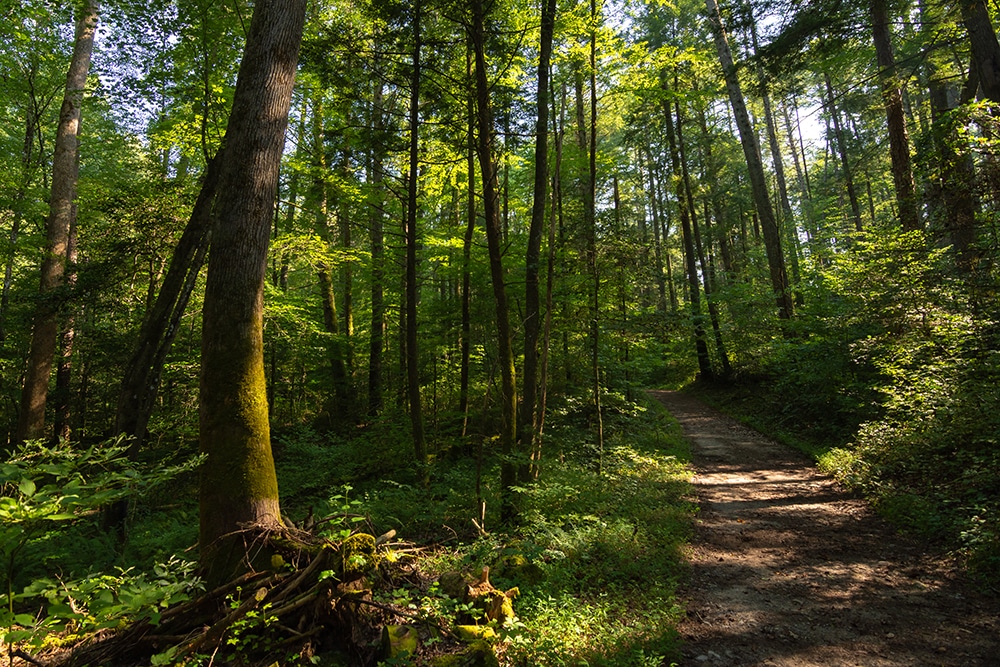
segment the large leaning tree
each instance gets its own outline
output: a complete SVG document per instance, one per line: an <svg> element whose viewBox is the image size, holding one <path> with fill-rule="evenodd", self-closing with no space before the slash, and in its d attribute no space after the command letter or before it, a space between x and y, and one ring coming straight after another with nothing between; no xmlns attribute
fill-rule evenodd
<svg viewBox="0 0 1000 667"><path fill-rule="evenodd" d="M237 81L233 105L224 141L223 156L216 198L203 315L202 366L200 384L200 447L207 457L202 474L200 500L200 559L210 582L223 580L239 569L249 553L241 534L248 527L273 527L280 523L278 489L271 449L263 351L263 297L269 234L305 15L305 0L259 0L256 4Z"/></svg>

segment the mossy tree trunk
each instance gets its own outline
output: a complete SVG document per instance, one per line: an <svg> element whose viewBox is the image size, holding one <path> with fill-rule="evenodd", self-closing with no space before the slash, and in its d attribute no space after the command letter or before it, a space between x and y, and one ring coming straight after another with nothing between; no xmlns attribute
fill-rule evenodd
<svg viewBox="0 0 1000 667"><path fill-rule="evenodd" d="M267 266L267 248L305 12L305 0L261 0L255 5L224 143L225 151L217 196L203 312L202 364L200 390L200 447L208 457L202 469L200 501L200 560L210 582L220 582L240 569L249 551L237 532L248 526L274 526L280 523L277 481L271 452L263 356L263 289Z"/></svg>

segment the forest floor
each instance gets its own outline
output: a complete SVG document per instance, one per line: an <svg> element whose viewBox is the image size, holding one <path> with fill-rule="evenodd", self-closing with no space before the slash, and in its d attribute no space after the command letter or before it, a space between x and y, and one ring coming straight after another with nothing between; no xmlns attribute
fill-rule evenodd
<svg viewBox="0 0 1000 667"><path fill-rule="evenodd" d="M682 594L687 613L679 629L684 642L681 665L777 666L781 667L1000 666L1000 594L972 583L952 560L893 530L866 503L817 470L808 457L766 438L695 399L676 392L652 391L679 422L691 445L699 513L689 555L692 577Z"/></svg>

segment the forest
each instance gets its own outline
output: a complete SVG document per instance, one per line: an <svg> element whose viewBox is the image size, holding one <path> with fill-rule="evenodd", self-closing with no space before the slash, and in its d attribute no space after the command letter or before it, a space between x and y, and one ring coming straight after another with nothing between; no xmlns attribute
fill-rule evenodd
<svg viewBox="0 0 1000 667"><path fill-rule="evenodd" d="M687 391L808 454L900 530L948 553L987 588L1000 583L1000 76L999 7L984 0L589 0L73 0L0 0L0 258L4 271L0 310L0 557L0 645L9 664L358 665L669 665L676 656L685 542L694 516L685 442L676 423L646 389Z"/></svg>

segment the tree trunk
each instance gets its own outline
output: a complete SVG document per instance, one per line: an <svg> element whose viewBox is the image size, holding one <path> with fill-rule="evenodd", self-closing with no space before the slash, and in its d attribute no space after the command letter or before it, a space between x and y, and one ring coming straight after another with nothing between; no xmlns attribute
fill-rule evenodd
<svg viewBox="0 0 1000 667"><path fill-rule="evenodd" d="M228 126L217 194L203 313L202 363L200 386L200 444L207 457L201 474L199 542L202 566L210 584L217 584L248 565L250 544L244 541L240 531L251 526L273 527L281 524L277 483L270 444L263 357L263 290L266 273L268 240L305 15L305 0L257 0L239 72Z"/></svg>
<svg viewBox="0 0 1000 667"><path fill-rule="evenodd" d="M517 465L514 459L516 447L516 415L517 403L515 379L515 365L509 320L509 311L502 260L500 211L497 193L497 176L492 153L493 120L489 94L490 88L486 69L484 0L474 0L472 4L473 22L471 33L475 58L478 139L477 152L481 171L486 231L492 285L494 296L498 341L497 355L501 373L501 420L499 440L503 457L501 465L501 521L508 525L516 520L516 508L513 488L517 481Z"/></svg>
<svg viewBox="0 0 1000 667"><path fill-rule="evenodd" d="M377 415L383 407L382 373L385 330L384 279L385 274L384 267L383 210L382 187L384 179L384 171L381 145L376 144L372 149L370 158L372 187L369 196L369 235L371 258L371 319L369 349L368 412L371 417ZM383 99L383 84L380 78L376 77L372 101L372 128L376 141L381 141L384 130L382 103Z"/></svg>
<svg viewBox="0 0 1000 667"><path fill-rule="evenodd" d="M968 33L973 61L984 97L995 103L1000 103L1000 47L985 0L960 0L963 23Z"/></svg>
<svg viewBox="0 0 1000 667"><path fill-rule="evenodd" d="M326 401L324 408L326 423L330 426L344 421L345 416L350 414L350 391L342 339L342 333L334 286L333 271L327 261L321 260L316 263L317 278L323 310L324 331L331 337L327 345L327 351L333 383L333 399ZM324 109L321 91L316 91L312 114L312 131L313 179L311 184L309 202L314 210L314 231L327 249L332 247L334 241L330 232L328 188L328 169L324 139Z"/></svg>
<svg viewBox="0 0 1000 667"><path fill-rule="evenodd" d="M713 288L712 277L708 264L702 240L696 212L696 206L693 189L691 185L683 132L684 120L681 104L677 101L675 107L677 120L676 133L677 148L681 167L684 199L689 210L690 221L692 229L695 253L701 269L702 281L719 362L722 367L722 377L728 377L731 373L731 367L722 336L717 307L712 297ZM709 229L708 217L706 213L705 226ZM677 82L675 77L675 88Z"/></svg>
<svg viewBox="0 0 1000 667"><path fill-rule="evenodd" d="M852 217L856 231L861 232L863 228L859 204L849 160L845 135L842 126L840 115L836 103L831 79L828 72L824 72L824 79L826 88L828 108L833 123L833 127L844 176L845 184L851 208Z"/></svg>
<svg viewBox="0 0 1000 667"><path fill-rule="evenodd" d="M0 296L0 346L6 341L7 333L6 322L13 279L13 270L17 256L17 246L20 233L20 226L24 219L24 207L28 188L32 180L34 170L41 165L41 155L35 161L35 136L38 131L39 117L37 109L38 102L34 89L34 79L37 72L37 61L33 59L27 76L29 88L31 92L26 106L27 110L20 163L21 171L11 206L12 217L7 260L5 265L2 292Z"/></svg>
<svg viewBox="0 0 1000 667"><path fill-rule="evenodd" d="M467 194L466 225L463 242L462 285L461 301L460 382L460 401L459 410L462 415L462 436L466 436L468 425L471 340L471 252L476 220L475 158L476 154L475 127L475 98L470 94L467 100L467 118L468 122L467 141ZM474 76L471 52L467 54L467 68L470 79Z"/></svg>
<svg viewBox="0 0 1000 667"><path fill-rule="evenodd" d="M586 255L592 282L590 308L591 369L598 455L597 474L601 475L603 471L604 443L603 418L601 400L600 357L600 275L597 254L596 187L597 172L596 167L597 115L596 64L596 49L597 19L596 0L590 0L590 51L589 55L590 83L590 112L588 154L588 172L584 208L584 221L587 237Z"/></svg>
<svg viewBox="0 0 1000 667"><path fill-rule="evenodd" d="M417 318L418 287L417 282L417 251L418 237L417 228L418 208L417 203L419 172L419 98L421 79L421 4L418 0L414 6L413 30L414 38L410 87L409 132L409 165L407 214L404 232L406 248L405 281L406 334L406 367L408 404L415 458L419 467L426 463L427 456L424 435L420 389Z"/></svg>
<svg viewBox="0 0 1000 667"><path fill-rule="evenodd" d="M128 363L120 389L115 420L115 433L131 436L129 455L134 459L143 445L147 425L156 401L163 365L176 335L208 250L212 219L211 214L216 192L220 164L223 158L220 152L207 166L200 191L185 229L172 255L169 267L152 308L147 312L140 330L138 343Z"/></svg>
<svg viewBox="0 0 1000 667"><path fill-rule="evenodd" d="M522 402L519 415L518 437L521 451L534 451L533 443L537 435L538 355L538 342L540 327L540 303L539 282L541 245L548 195L547 191L548 173L549 64L551 56L556 6L556 0L544 0L542 7L539 61L537 72L534 183L532 209L526 255L524 334L524 369L522 385ZM520 466L520 476L522 483L532 479L532 464L525 463Z"/></svg>
<svg viewBox="0 0 1000 667"><path fill-rule="evenodd" d="M730 48L716 0L706 0L707 7L717 49L748 169L755 206L763 231L765 249L768 261L771 283L777 304L779 317L790 320L794 311L781 245L780 234L768 191L757 136L752 127Z"/></svg>
<svg viewBox="0 0 1000 667"><path fill-rule="evenodd" d="M883 103L886 113L894 187L901 226L904 231L914 231L922 228L918 211L910 159L910 152L900 84L897 76L890 34L887 0L870 0L869 9L873 27L873 36L879 69Z"/></svg>
<svg viewBox="0 0 1000 667"><path fill-rule="evenodd" d="M688 289L689 305L691 313L696 355L701 379L710 381L714 378L705 335L704 320L701 308L701 292L698 278L695 249L687 199L680 156L678 151L675 128L669 103L664 99L663 108L673 172L676 180L676 191L682 234Z"/></svg>
<svg viewBox="0 0 1000 667"><path fill-rule="evenodd" d="M657 307L658 312L666 314L667 309L667 292L666 277L664 273L663 250L660 231L659 209L657 201L657 188L651 163L647 170L648 194L650 201L650 209L653 231L653 253L654 263L653 270L658 292ZM652 162L651 157L648 162Z"/></svg>
<svg viewBox="0 0 1000 667"><path fill-rule="evenodd" d="M57 365L55 389L53 394L54 410L54 419L53 436L58 439L69 440L71 435L71 395L72 361L76 331L76 315L71 308L65 312L63 326L59 338L59 356ZM75 286L77 279L77 212L74 204L67 249L67 265L66 286L71 289Z"/></svg>
<svg viewBox="0 0 1000 667"><path fill-rule="evenodd" d="M71 225L74 218L79 155L79 137L82 105L97 26L99 6L97 0L87 0L78 13L73 54L70 62L59 120L52 165L52 185L46 229L46 250L41 272L39 301L36 310L15 438L17 442L44 437L46 402L50 375L57 342L62 297L59 292L64 282Z"/></svg>

